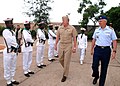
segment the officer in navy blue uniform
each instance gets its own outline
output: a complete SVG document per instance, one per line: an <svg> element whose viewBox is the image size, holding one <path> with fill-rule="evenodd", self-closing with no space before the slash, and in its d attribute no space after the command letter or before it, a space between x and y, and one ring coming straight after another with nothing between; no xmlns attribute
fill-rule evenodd
<svg viewBox="0 0 120 86"><path fill-rule="evenodd" d="M107 73L107 70L111 55L112 54L112 59L114 59L116 55L117 41L116 42L117 38L116 35L113 29L112 29L108 26L106 25L107 21L107 17L105 16L101 16L99 20L99 26L101 26L97 29L95 31L92 38L93 38L92 42L91 51L91 55L93 55L93 56L92 71L93 69L92 77L94 77L93 82L93 84L96 84L98 79L99 79L99 86L104 86ZM101 66L100 77L99 75L99 62L101 62ZM110 49L111 43L112 42L113 42L113 47L112 52L111 54L111 47Z"/></svg>

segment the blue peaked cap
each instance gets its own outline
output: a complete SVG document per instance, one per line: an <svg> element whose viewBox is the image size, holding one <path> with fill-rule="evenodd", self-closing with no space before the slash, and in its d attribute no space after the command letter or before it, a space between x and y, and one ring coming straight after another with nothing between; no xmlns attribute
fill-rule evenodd
<svg viewBox="0 0 120 86"><path fill-rule="evenodd" d="M101 16L100 15L99 20L104 19L108 20L107 19L107 17L105 16Z"/></svg>

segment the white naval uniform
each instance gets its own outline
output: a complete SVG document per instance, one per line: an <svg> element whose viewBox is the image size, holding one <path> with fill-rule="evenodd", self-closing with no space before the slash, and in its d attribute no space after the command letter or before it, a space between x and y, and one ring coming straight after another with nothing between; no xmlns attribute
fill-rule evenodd
<svg viewBox="0 0 120 86"><path fill-rule="evenodd" d="M4 77L6 81L7 79L7 84L8 84L12 83L10 82L13 81L13 78L15 74L16 64L17 57L16 54L17 53L11 52L8 53L7 50L7 48L11 48L11 46L15 47L16 49L18 46L16 39L15 34L16 33L12 30L10 31L9 29L5 29L2 34L6 42L6 46L8 46L4 49L3 53L3 57L4 71Z"/></svg>
<svg viewBox="0 0 120 86"><path fill-rule="evenodd" d="M25 43L29 42L33 43L34 42L31 35L30 31L26 29L24 29L22 33L23 35L23 44L21 48L23 55L23 66L24 74L28 74L26 73L30 72L30 68L32 61L32 53L33 49L31 45L26 47L25 44Z"/></svg>
<svg viewBox="0 0 120 86"><path fill-rule="evenodd" d="M80 61L83 61L84 60L85 52L85 51L87 47L87 37L84 33L83 35L81 34L79 34L78 33L78 38L77 39L78 43L78 47L80 50ZM82 37L81 39L81 35L82 35Z"/></svg>
<svg viewBox="0 0 120 86"><path fill-rule="evenodd" d="M49 37L48 42L49 46L48 53L48 60L49 60L53 59L54 55L54 49L55 39L52 38L57 36L55 34L55 32L54 34L52 30L48 30L48 35Z"/></svg>
<svg viewBox="0 0 120 86"><path fill-rule="evenodd" d="M45 45L44 42L42 40L46 40L46 38L45 38L45 33L44 33L44 30L42 30L39 27L37 31L37 43L36 43L36 46L37 46L37 52L36 52L36 63L37 63L37 66L43 65L43 57L44 57L44 46ZM43 39L41 40L41 39Z"/></svg>
<svg viewBox="0 0 120 86"><path fill-rule="evenodd" d="M57 50L54 50L54 56L58 56L59 45L59 41L58 40L57 46ZM57 34L57 30L53 31L56 33L54 34Z"/></svg>

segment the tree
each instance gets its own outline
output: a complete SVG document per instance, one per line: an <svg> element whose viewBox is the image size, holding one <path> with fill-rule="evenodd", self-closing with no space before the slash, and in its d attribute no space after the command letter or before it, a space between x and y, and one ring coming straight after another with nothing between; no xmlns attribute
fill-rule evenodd
<svg viewBox="0 0 120 86"><path fill-rule="evenodd" d="M109 20L109 23L112 23L112 27L117 31L120 31L120 6L116 7L113 7L108 11L104 14L108 17Z"/></svg>
<svg viewBox="0 0 120 86"><path fill-rule="evenodd" d="M80 6L78 9L78 13L83 14L83 18L81 22L80 21L81 27L86 27L89 21L89 20L93 20L92 21L94 24L95 27L98 19L98 16L104 13L103 11L103 7L107 5L106 4L103 0L99 0L98 2L93 4L90 0L82 0L82 1L79 6Z"/></svg>
<svg viewBox="0 0 120 86"><path fill-rule="evenodd" d="M50 5L48 4L53 2L50 0L24 0L25 4L25 7L29 8L27 9L29 10L23 13L27 14L30 18L32 15L35 19L34 20L35 22L39 22L43 21L47 23L48 23L49 19L49 12L52 8L49 6Z"/></svg>
<svg viewBox="0 0 120 86"><path fill-rule="evenodd" d="M0 26L0 36L1 36L3 31L5 28L6 27Z"/></svg>

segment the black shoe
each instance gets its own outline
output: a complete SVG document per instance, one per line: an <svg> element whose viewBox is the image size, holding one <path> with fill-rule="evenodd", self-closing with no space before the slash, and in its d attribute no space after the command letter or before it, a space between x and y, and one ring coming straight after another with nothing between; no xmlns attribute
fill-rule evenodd
<svg viewBox="0 0 120 86"><path fill-rule="evenodd" d="M18 85L20 83L17 81L12 81L12 84Z"/></svg>
<svg viewBox="0 0 120 86"><path fill-rule="evenodd" d="M97 82L98 78L95 77L93 80L93 81L94 86Z"/></svg>
<svg viewBox="0 0 120 86"><path fill-rule="evenodd" d="M47 60L51 62L55 61L55 59L54 59L50 59L52 60Z"/></svg>
<svg viewBox="0 0 120 86"><path fill-rule="evenodd" d="M36 66L39 68L44 68L41 66Z"/></svg>
<svg viewBox="0 0 120 86"><path fill-rule="evenodd" d="M61 81L61 82L65 82L67 77L65 76L64 75Z"/></svg>
<svg viewBox="0 0 120 86"><path fill-rule="evenodd" d="M6 85L8 86L13 86L13 84L11 83L9 84Z"/></svg>
<svg viewBox="0 0 120 86"><path fill-rule="evenodd" d="M34 73L33 71L31 71L27 73L31 74L35 74Z"/></svg>
<svg viewBox="0 0 120 86"><path fill-rule="evenodd" d="M52 58L51 60L49 60L47 61L53 62Z"/></svg>
<svg viewBox="0 0 120 86"><path fill-rule="evenodd" d="M50 59L53 61L52 62L56 60L54 59Z"/></svg>
<svg viewBox="0 0 120 86"><path fill-rule="evenodd" d="M40 66L45 67L47 66L43 64L43 65Z"/></svg>
<svg viewBox="0 0 120 86"><path fill-rule="evenodd" d="M29 73L23 75L27 76L25 77L30 77Z"/></svg>
<svg viewBox="0 0 120 86"><path fill-rule="evenodd" d="M56 55L57 56L53 56L57 58L60 56Z"/></svg>

